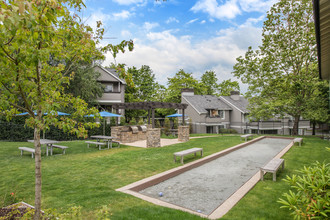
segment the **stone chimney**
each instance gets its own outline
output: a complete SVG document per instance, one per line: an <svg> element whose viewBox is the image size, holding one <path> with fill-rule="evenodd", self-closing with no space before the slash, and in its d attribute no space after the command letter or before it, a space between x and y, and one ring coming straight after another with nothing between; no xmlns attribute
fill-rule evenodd
<svg viewBox="0 0 330 220"><path fill-rule="evenodd" d="M194 89L192 88L184 88L182 89L181 90L181 96L193 96L194 94Z"/></svg>
<svg viewBox="0 0 330 220"><path fill-rule="evenodd" d="M230 93L230 97L234 100L236 101L240 100L240 92L238 91L231 91Z"/></svg>

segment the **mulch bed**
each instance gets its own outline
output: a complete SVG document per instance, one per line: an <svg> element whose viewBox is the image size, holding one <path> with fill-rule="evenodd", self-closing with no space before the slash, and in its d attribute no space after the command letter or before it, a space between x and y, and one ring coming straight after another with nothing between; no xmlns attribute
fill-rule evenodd
<svg viewBox="0 0 330 220"><path fill-rule="evenodd" d="M34 207L26 203L22 202L5 207L1 208L0 209L0 219L13 220L18 219L24 215L27 212L32 209L34 209Z"/></svg>

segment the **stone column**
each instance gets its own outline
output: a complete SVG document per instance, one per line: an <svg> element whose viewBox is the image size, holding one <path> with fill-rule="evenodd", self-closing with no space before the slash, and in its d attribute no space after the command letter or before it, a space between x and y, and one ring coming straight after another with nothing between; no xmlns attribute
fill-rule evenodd
<svg viewBox="0 0 330 220"><path fill-rule="evenodd" d="M186 142L189 141L189 126L179 126L178 129L178 141L182 142Z"/></svg>
<svg viewBox="0 0 330 220"><path fill-rule="evenodd" d="M160 134L161 136L160 128L148 128L147 131L147 148L154 147L161 147L160 140Z"/></svg>

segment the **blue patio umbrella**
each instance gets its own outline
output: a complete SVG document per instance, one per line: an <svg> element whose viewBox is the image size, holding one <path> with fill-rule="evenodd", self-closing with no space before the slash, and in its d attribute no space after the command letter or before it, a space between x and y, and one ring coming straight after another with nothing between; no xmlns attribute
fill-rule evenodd
<svg viewBox="0 0 330 220"><path fill-rule="evenodd" d="M58 111L57 110L57 115L61 116L70 115L70 114ZM22 112L24 113L16 114L18 116L24 116L30 114L27 112ZM37 115L36 111L34 109L34 115ZM49 113L44 113L44 115L47 115ZM52 111L51 111L52 113L54 112Z"/></svg>
<svg viewBox="0 0 330 220"><path fill-rule="evenodd" d="M122 117L122 115L111 113L106 111L102 111L98 113L100 114L100 116L105 118L106 117ZM103 134L104 136L105 134L105 119L104 119ZM85 115L85 117L94 117L94 115L92 114L90 115Z"/></svg>
<svg viewBox="0 0 330 220"><path fill-rule="evenodd" d="M60 116L65 116L70 115L70 114L58 111L57 110L57 115ZM29 114L28 112L22 112L24 113L16 114L18 116L25 116ZM43 138L45 138L45 130L43 130ZM36 110L32 111L34 112L34 115L38 115L37 114ZM55 113L55 111L51 111L51 113ZM48 115L48 113L44 113L44 115Z"/></svg>
<svg viewBox="0 0 330 220"><path fill-rule="evenodd" d="M175 113L177 114L174 114L166 116L164 117L182 117L182 114ZM186 115L185 116L186 118Z"/></svg>
<svg viewBox="0 0 330 220"><path fill-rule="evenodd" d="M120 115L116 114L105 111L103 111L99 112L100 116L103 117L123 117ZM90 115L85 115L85 117L94 117L94 115L92 114Z"/></svg>

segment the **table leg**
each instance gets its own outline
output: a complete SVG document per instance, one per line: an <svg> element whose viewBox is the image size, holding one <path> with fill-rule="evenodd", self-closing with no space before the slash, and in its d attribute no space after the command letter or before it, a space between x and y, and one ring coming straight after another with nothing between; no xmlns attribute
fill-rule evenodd
<svg viewBox="0 0 330 220"><path fill-rule="evenodd" d="M260 178L263 182L263 178L264 174L262 169L260 169Z"/></svg>
<svg viewBox="0 0 330 220"><path fill-rule="evenodd" d="M46 156L48 156L48 145L46 145Z"/></svg>
<svg viewBox="0 0 330 220"><path fill-rule="evenodd" d="M183 164L183 156L181 156L181 164Z"/></svg>
<svg viewBox="0 0 330 220"><path fill-rule="evenodd" d="M273 181L276 181L276 172L277 171L273 172Z"/></svg>

